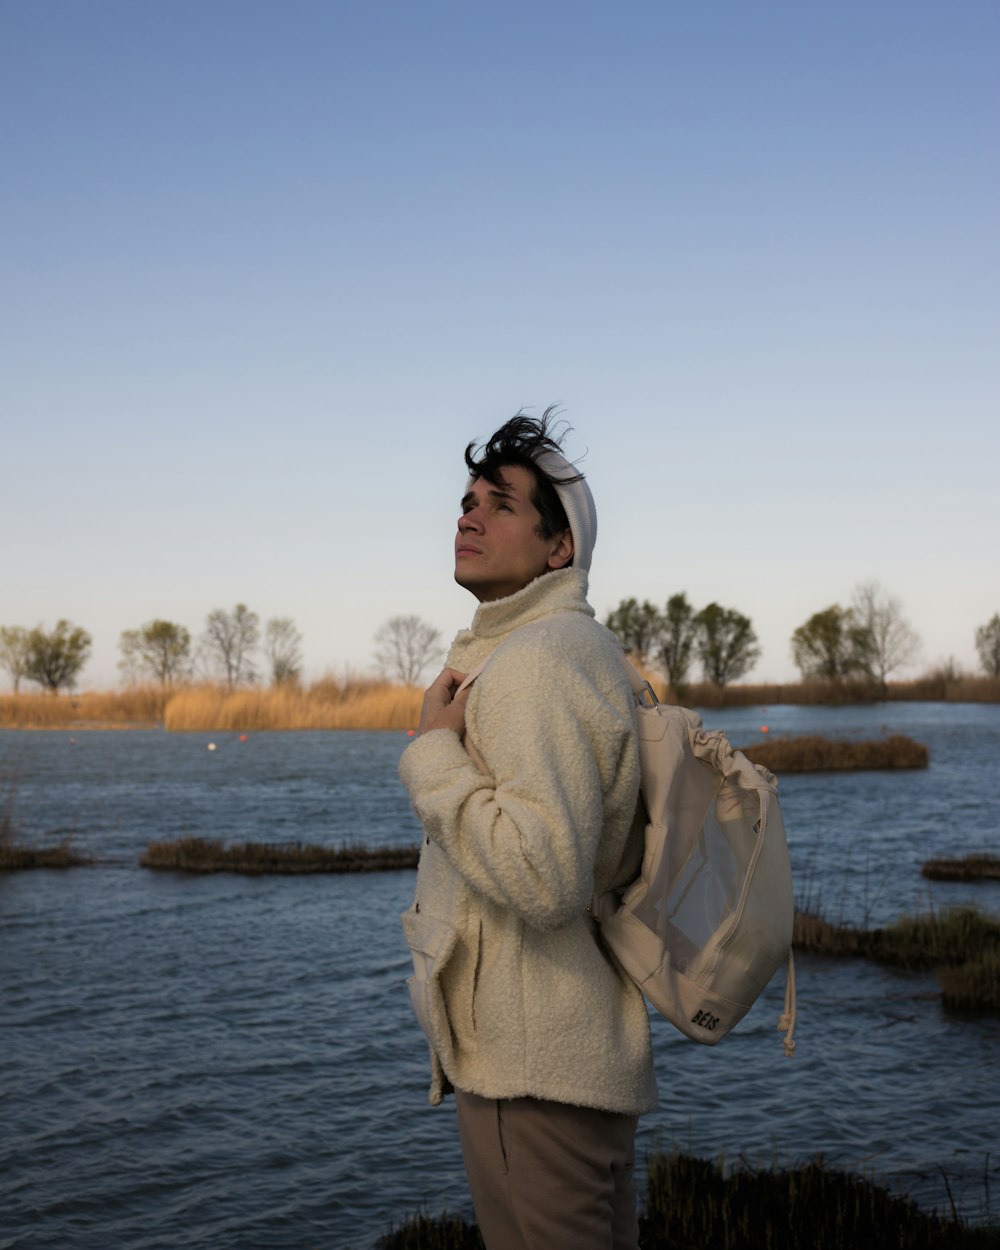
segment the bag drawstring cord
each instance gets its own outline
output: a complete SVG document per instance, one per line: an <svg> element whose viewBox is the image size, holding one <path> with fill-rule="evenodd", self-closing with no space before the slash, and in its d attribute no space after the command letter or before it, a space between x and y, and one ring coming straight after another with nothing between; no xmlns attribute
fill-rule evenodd
<svg viewBox="0 0 1000 1250"><path fill-rule="evenodd" d="M796 996L794 958L790 949L787 959L784 1012L778 1018L778 1030L786 1035L783 1040L785 1057L794 1058L795 1044L793 1037L796 1018Z"/></svg>

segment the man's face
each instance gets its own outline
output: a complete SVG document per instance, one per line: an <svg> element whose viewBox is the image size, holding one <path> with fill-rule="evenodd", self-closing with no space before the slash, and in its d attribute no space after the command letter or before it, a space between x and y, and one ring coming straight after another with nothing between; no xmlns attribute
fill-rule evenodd
<svg viewBox="0 0 1000 1250"><path fill-rule="evenodd" d="M515 464L501 469L502 485L496 486L482 478L475 478L463 500L455 544L455 580L484 603L513 594L543 573L569 565L573 554L572 536L569 529L546 540L538 533L541 517L531 500L534 481L531 471Z"/></svg>

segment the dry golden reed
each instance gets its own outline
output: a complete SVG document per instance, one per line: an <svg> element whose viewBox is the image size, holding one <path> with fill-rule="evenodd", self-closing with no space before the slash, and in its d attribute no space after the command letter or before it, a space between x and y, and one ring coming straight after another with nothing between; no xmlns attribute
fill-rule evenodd
<svg viewBox="0 0 1000 1250"><path fill-rule="evenodd" d="M224 686L208 684L175 687L135 686L116 691L73 694L24 693L0 695L0 727L66 729L147 727L162 724L169 730L184 731L335 729L409 729L418 726L423 690L376 679L327 676L307 687L286 685L229 690Z"/></svg>
<svg viewBox="0 0 1000 1250"><path fill-rule="evenodd" d="M42 692L23 692L0 695L0 726L16 728L76 728L151 725L162 723L165 707L172 691L157 685L136 685L117 691L90 691L77 694L54 694Z"/></svg>
<svg viewBox="0 0 1000 1250"><path fill-rule="evenodd" d="M325 729L403 730L417 727L423 695L419 688L394 685L387 682L353 679L340 683L330 677L307 688L288 686L227 690L222 687L207 685L187 688L174 694L165 708L164 725L170 731L242 730L247 731Z"/></svg>

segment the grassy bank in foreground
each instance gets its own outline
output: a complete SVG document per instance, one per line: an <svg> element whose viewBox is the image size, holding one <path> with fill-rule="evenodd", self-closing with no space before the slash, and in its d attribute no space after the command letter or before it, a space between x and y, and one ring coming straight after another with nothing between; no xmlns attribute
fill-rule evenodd
<svg viewBox="0 0 1000 1250"><path fill-rule="evenodd" d="M43 693L0 694L0 728L119 728L160 725L174 731L279 730L318 729L396 730L416 727L422 700L422 688L402 686L378 679L328 676L307 686L255 687L230 691L222 686L204 684L178 687L136 686L114 691L54 695ZM743 685L720 688L710 684L691 684L679 692L665 691L654 678L652 684L663 701L694 707L767 706L782 704L816 704L871 703L882 698L892 701L1000 702L1000 679L966 677L890 684L885 695L863 684L811 682L780 685Z"/></svg>
<svg viewBox="0 0 1000 1250"><path fill-rule="evenodd" d="M1000 1229L970 1227L953 1213L949 1218L924 1212L907 1198L898 1197L868 1179L827 1167L819 1160L790 1169L740 1167L728 1171L718 1163L676 1154L654 1154L649 1163L640 1223L640 1248L648 1250L842 1250L846 1247L906 1248L910 1250L996 1250L1000 1245ZM477 1227L447 1213L438 1219L417 1214L378 1240L377 1250L483 1250Z"/></svg>

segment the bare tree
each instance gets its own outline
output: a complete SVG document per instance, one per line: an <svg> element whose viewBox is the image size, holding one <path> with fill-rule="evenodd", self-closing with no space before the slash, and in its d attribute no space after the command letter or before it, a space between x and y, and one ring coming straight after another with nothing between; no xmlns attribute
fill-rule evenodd
<svg viewBox="0 0 1000 1250"><path fill-rule="evenodd" d="M155 619L134 630L122 631L118 645L123 657L118 666L127 680L134 680L143 675L150 676L162 685L170 684L186 676L190 662L190 633L186 628L173 622Z"/></svg>
<svg viewBox="0 0 1000 1250"><path fill-rule="evenodd" d="M852 632L856 661L859 668L884 691L889 674L911 662L917 655L921 647L920 639L904 616L899 600L889 595L877 580L858 584L854 592L852 610L854 627Z"/></svg>
<svg viewBox="0 0 1000 1250"><path fill-rule="evenodd" d="M252 656L258 645L260 632L258 614L251 611L243 604L239 604L230 612L216 608L206 619L206 626L201 639L202 652L210 668L221 675L231 690L240 684L254 682L256 674Z"/></svg>
<svg viewBox="0 0 1000 1250"><path fill-rule="evenodd" d="M981 664L985 673L989 676L996 677L1000 676L1000 614L994 614L990 621L976 630L975 641Z"/></svg>
<svg viewBox="0 0 1000 1250"><path fill-rule="evenodd" d="M291 618L283 617L276 617L268 620L265 629L264 649L271 669L272 682L276 685L293 684L298 681L301 674L302 657L301 652L302 636Z"/></svg>
<svg viewBox="0 0 1000 1250"><path fill-rule="evenodd" d="M20 626L0 626L0 665L8 674L11 680L14 693L18 692L21 680L27 676L30 656L28 643L30 631Z"/></svg>
<svg viewBox="0 0 1000 1250"><path fill-rule="evenodd" d="M444 652L440 642L441 632L415 615L403 615L391 618L380 626L375 635L376 648L375 656L379 669L384 673L408 685L418 684L427 667L440 661Z"/></svg>

